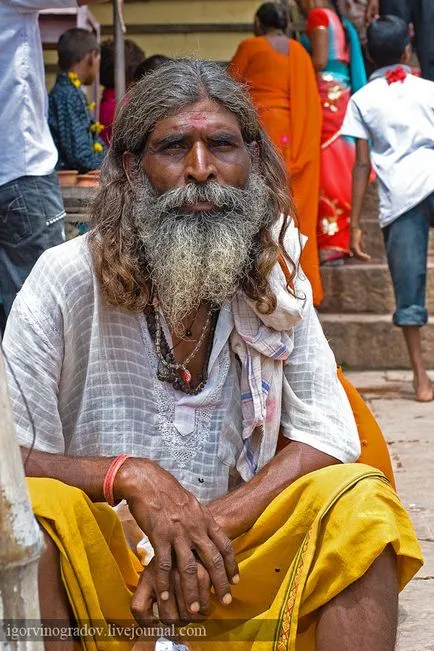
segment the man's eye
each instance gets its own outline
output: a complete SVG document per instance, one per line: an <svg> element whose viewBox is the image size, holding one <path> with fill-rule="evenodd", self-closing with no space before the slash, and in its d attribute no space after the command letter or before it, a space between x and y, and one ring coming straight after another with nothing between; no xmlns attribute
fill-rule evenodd
<svg viewBox="0 0 434 651"><path fill-rule="evenodd" d="M225 140L219 140L217 141L213 141L209 144L211 144L211 146L218 148L229 148L233 147L233 143L231 141Z"/></svg>
<svg viewBox="0 0 434 651"><path fill-rule="evenodd" d="M175 152L179 151L184 148L184 144L180 142L176 143L170 143L163 147L163 151L168 153Z"/></svg>

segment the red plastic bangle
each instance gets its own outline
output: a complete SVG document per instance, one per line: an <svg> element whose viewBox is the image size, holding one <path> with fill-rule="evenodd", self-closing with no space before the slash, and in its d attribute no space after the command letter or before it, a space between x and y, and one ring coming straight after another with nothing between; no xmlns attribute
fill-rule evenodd
<svg viewBox="0 0 434 651"><path fill-rule="evenodd" d="M113 495L113 487L115 478L118 471L126 459L130 458L132 455L124 454L125 455L120 455L114 458L109 467L104 478L103 485L103 491L104 497L106 501L110 506L114 506L116 502Z"/></svg>

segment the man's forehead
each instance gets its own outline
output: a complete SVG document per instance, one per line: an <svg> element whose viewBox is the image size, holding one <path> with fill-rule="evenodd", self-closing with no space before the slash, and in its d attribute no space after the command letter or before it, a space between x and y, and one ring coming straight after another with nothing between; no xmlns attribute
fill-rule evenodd
<svg viewBox="0 0 434 651"><path fill-rule="evenodd" d="M157 122L153 130L153 136L159 137L165 134L189 131L190 130L214 130L223 129L233 131L236 133L241 134L240 126L237 117L222 105L210 99L206 99L186 106L167 116Z"/></svg>

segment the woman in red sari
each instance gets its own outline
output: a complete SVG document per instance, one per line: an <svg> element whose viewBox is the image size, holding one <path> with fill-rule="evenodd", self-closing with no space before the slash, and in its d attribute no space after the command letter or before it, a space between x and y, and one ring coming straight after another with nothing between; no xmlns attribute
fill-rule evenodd
<svg viewBox="0 0 434 651"><path fill-rule="evenodd" d="M318 228L318 245L321 264L342 264L344 258L350 254L350 220L352 173L355 154L355 148L353 142L339 135L351 93L356 91L366 83L366 76L361 48L356 30L349 21L341 16L336 2L324 0L300 0L299 4L307 17L306 33L308 40L305 44L311 55L314 66L317 72L317 80L322 106L322 115L320 191Z"/></svg>
<svg viewBox="0 0 434 651"><path fill-rule="evenodd" d="M255 36L241 42L230 66L230 73L237 79L247 84L252 99L258 111L264 128L284 158L298 217L300 231L308 237L301 259L302 267L312 286L314 303L317 307L321 302L323 295L319 266L317 238L321 121L321 106L313 67L309 56L303 47L286 35L287 22L282 7L268 1L258 9L255 19Z"/></svg>

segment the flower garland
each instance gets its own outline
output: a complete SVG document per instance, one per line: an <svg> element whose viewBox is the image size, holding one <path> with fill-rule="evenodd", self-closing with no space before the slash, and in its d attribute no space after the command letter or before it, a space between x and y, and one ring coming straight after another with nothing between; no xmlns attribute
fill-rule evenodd
<svg viewBox="0 0 434 651"><path fill-rule="evenodd" d="M407 76L406 70L403 67L399 66L395 68L386 72L385 75L386 80L389 85L393 83L399 82L403 83Z"/></svg>
<svg viewBox="0 0 434 651"><path fill-rule="evenodd" d="M97 135L103 131L105 127L102 123L97 120L92 120L89 129L90 133ZM80 89L82 85L77 73L73 72L68 72L67 75L70 81L75 88ZM101 153L104 149L103 144L97 141L93 143L92 147L95 153ZM87 105L89 112L93 111L96 107L96 102L92 102Z"/></svg>
<svg viewBox="0 0 434 651"><path fill-rule="evenodd" d="M76 72L68 72L68 77L71 82L75 88L79 89L81 86L81 82Z"/></svg>
<svg viewBox="0 0 434 651"><path fill-rule="evenodd" d="M93 121L90 127L90 129L91 133L99 134L105 128L104 125L97 120L95 121Z"/></svg>

